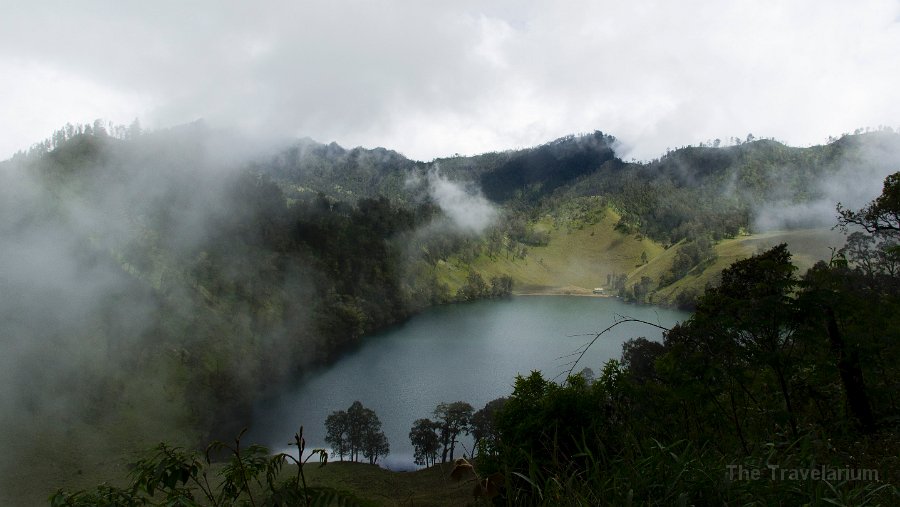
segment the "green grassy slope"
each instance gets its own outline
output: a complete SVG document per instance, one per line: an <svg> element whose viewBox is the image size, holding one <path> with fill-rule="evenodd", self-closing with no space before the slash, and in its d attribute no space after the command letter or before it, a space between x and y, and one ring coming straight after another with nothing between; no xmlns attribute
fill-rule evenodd
<svg viewBox="0 0 900 507"><path fill-rule="evenodd" d="M492 259L483 254L474 261L471 267L486 279L503 274L513 277L515 293L590 293L592 288L605 286L608 274L629 273L639 264L642 252L646 252L650 259L664 251L662 246L648 238L625 234L613 229L620 217L613 210L608 210L595 224L569 223L555 228L550 218L543 219L536 225L536 229L548 232L550 236L549 245L530 247L526 259L515 259L507 256L505 252L498 254ZM453 262L441 262L438 267L440 280L454 290L463 283L470 267Z"/></svg>
<svg viewBox="0 0 900 507"><path fill-rule="evenodd" d="M555 228L549 217L536 224L536 229L548 231L551 239L547 246L531 247L525 259L509 258L504 251L492 259L483 254L469 266L454 261L438 263L439 279L454 291L463 284L469 269L473 269L486 278L506 274L514 279L514 294L540 293L547 294L590 294L593 287L607 287L607 274L627 274L627 286L637 283L645 276L650 277L655 288L661 276L670 269L681 242L667 249L647 237L623 233L613 228L620 217L609 209L600 220L593 224L568 223ZM717 257L714 262L696 268L680 280L653 293L649 302L672 305L678 292L695 290L701 292L708 283L715 283L720 272L734 262L783 242L787 243L801 274L817 261L830 259L831 247L839 248L843 243L843 236L838 232L826 229L807 229L803 230L768 232L724 240L715 245ZM644 251L649 261L642 265L640 259Z"/></svg>
<svg viewBox="0 0 900 507"><path fill-rule="evenodd" d="M3 468L5 488L0 489L0 506L37 506L48 505L48 497L59 489L70 491L93 488L104 482L123 487L127 484L129 465L144 455L135 449L149 449L162 440L177 446L189 446L195 436L188 428L166 427L157 419L145 418L138 420L139 412L135 410L120 419L89 426L82 422L61 422L54 428L36 421L33 432L20 431L6 435L9 439L3 451L19 457L16 463ZM53 446L36 444L42 442L54 442ZM173 407L161 407L168 411Z"/></svg>
<svg viewBox="0 0 900 507"><path fill-rule="evenodd" d="M843 244L843 237L840 233L827 229L806 229L791 231L774 231L724 240L714 246L718 259L701 269L696 268L687 275L669 286L659 290L651 296L651 302L659 304L671 304L678 293L687 290L701 292L707 284L716 284L720 271L736 261L743 259L782 243L786 243L793 256L793 261L801 274L819 260L830 259L831 247L840 248ZM649 276L656 282L661 274L669 269L678 246L676 245L628 275L627 285L635 283L643 276Z"/></svg>

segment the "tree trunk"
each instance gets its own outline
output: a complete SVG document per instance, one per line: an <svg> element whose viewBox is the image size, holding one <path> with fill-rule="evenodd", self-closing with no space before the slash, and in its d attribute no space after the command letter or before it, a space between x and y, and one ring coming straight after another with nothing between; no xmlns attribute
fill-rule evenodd
<svg viewBox="0 0 900 507"><path fill-rule="evenodd" d="M786 379L780 364L776 362L773 366L773 368L776 374L785 403L786 410L788 413L789 420L793 437L798 438L798 430L796 417L793 408Z"/></svg>
<svg viewBox="0 0 900 507"><path fill-rule="evenodd" d="M845 342L838 326L833 308L826 308L826 326L832 353L835 357L850 411L864 433L871 433L874 429L874 419L870 403L865 386L857 350L854 347L851 351Z"/></svg>
<svg viewBox="0 0 900 507"><path fill-rule="evenodd" d="M729 389L730 400L731 402L732 416L735 427L743 449L746 455L748 456L751 454L743 434L742 428L740 422L740 418L738 417L733 389Z"/></svg>

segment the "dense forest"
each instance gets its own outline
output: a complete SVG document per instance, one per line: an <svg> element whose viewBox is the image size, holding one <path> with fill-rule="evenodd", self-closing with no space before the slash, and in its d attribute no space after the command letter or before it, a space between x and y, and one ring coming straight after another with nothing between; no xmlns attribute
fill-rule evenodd
<svg viewBox="0 0 900 507"><path fill-rule="evenodd" d="M195 448L212 439L230 440L250 423L252 405L318 365L327 363L374 331L394 324L431 305L509 295L515 288L509 275L488 276L470 268L475 258L529 259L528 248L547 244L548 236L534 224L543 217L565 215L587 221L615 212L617 230L679 248L667 280L649 280L641 290L671 282L707 261L715 241L768 227L833 226L835 182L880 173L900 159L900 135L883 131L842 138L824 146L794 149L768 139L724 147L684 147L649 163L625 162L616 156L616 138L602 133L568 137L526 150L416 162L388 149L347 149L306 140L264 151L240 150L200 123L157 132L98 124L69 128L0 166L0 253L7 261L0 271L7 299L0 309L8 354L0 361L7 390L2 391L0 423L14 445L0 475L15 478L21 459L45 460L56 452L47 442L69 441L70 454L56 461L75 470L96 441L72 436L99 432L113 450L148 444L133 435L167 435L175 444ZM761 468L771 452L786 466L844 462L896 474L887 459L897 449L893 431L897 382L895 337L897 180L893 177L879 199L864 209L852 198L842 206L841 223L857 232L831 260L799 276L782 246L733 265L721 274L721 283L698 295L693 319L669 331L664 344L637 339L592 382L575 374L561 386L534 374L520 378L510 399L483 418L476 470L479 478L504 473L503 499L552 505L556 494L585 500L668 504L683 498L699 504L775 498L784 490L759 491L740 481L726 487L705 477L730 464ZM846 483L833 493L884 499L896 491ZM439 277L440 263L453 263L467 274L453 287ZM462 420L456 430L437 434L452 461L454 437L469 424ZM799 502L832 493L816 490L796 493ZM426 421L423 417L418 434L433 444ZM829 200L827 218L810 213ZM62 495L58 502L98 502ZM851 451L858 440L868 442L862 454ZM433 449L420 457L434 464Z"/></svg>

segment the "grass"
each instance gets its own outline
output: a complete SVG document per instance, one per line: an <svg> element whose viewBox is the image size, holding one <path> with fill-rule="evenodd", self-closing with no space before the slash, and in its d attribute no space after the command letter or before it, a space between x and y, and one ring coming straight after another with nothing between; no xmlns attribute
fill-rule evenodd
<svg viewBox="0 0 900 507"><path fill-rule="evenodd" d="M716 284L721 271L736 261L743 259L782 243L786 243L793 256L793 262L798 268L798 274L802 274L819 260L829 260L831 253L830 247L840 247L843 243L843 235L828 229L806 229L791 231L777 231L757 234L724 240L715 245L717 259L702 270L693 270L683 278L653 294L651 302L658 304L671 304L678 293L687 290L693 290L700 294L707 284ZM650 276L654 281L671 266L676 250L675 245L657 258L652 259L647 265L631 273L627 283L632 284L640 280L640 276Z"/></svg>
<svg viewBox="0 0 900 507"><path fill-rule="evenodd" d="M614 228L620 217L611 209L607 209L600 218L589 223L582 220L563 220L548 216L535 224L535 229L549 233L550 240L547 246L530 247L525 259L515 258L504 251L491 258L483 253L468 266L454 260L438 263L437 270L439 281L449 286L453 292L464 283L470 269L480 273L485 280L504 274L513 277L515 294L590 294L594 287L607 287L607 275L626 274L628 287L649 276L655 287L662 276L669 271L680 244L666 248L651 239L634 234L624 234ZM843 245L843 235L828 229L808 229L791 231L774 231L724 240L715 245L717 260L692 271L682 279L651 294L650 303L672 305L677 294L684 291L702 292L707 284L716 284L720 271L735 262L783 242L787 243L801 274L817 261L830 259L831 248ZM641 253L646 253L648 262L641 265Z"/></svg>
<svg viewBox="0 0 900 507"><path fill-rule="evenodd" d="M641 255L644 251L650 259L664 251L663 247L650 239L632 234L625 234L613 228L620 217L612 210L607 210L596 223L568 222L555 227L552 218L547 217L536 224L536 228L550 233L549 245L529 247L526 259L507 258L505 251L498 254L492 259L485 255L478 256L471 267L486 279L507 273L514 279L515 293L590 293L593 288L606 286L607 274L630 273L640 262ZM469 267L452 262L440 262L438 267L439 279L453 290L463 284Z"/></svg>
<svg viewBox="0 0 900 507"><path fill-rule="evenodd" d="M47 498L59 488L69 491L92 488L103 482L119 485L125 485L129 465L143 455L143 451L163 441L180 446L187 446L200 440L200 436L185 423L188 417L177 393L167 396L153 392L160 390L162 383L150 378L133 382L124 382L122 391L114 392L120 404L115 413L94 411L83 417L75 416L71 406L65 405L46 409L38 415L27 413L10 414L12 422L2 425L6 430L1 439L5 458L0 469L0 505L30 506L35 505L48 505ZM72 403L88 403L84 399Z"/></svg>
<svg viewBox="0 0 900 507"><path fill-rule="evenodd" d="M377 506L403 506L432 507L465 505L472 502L472 483L465 481L456 482L449 477L453 465L449 463L436 465L427 469L410 472L395 472L372 465L360 463L340 462L330 462L324 467L306 465L304 472L310 486L326 487L349 494ZM296 468L292 466L284 469L285 478L296 473Z"/></svg>
<svg viewBox="0 0 900 507"><path fill-rule="evenodd" d="M472 490L474 485L472 481L463 480L458 482L450 479L453 463L439 464L426 469L409 472L396 472L365 463L341 462L329 462L324 468L313 462L303 468L308 486L315 488L324 488L337 493L339 497L351 501L351 505L372 506L403 506L434 507L467 505L473 502ZM98 463L98 467L85 474L77 473L63 484L56 485L52 491L4 498L4 505L26 506L31 505L47 505L47 497L58 487L70 492L80 489L92 489L102 482L108 482L113 486L125 487L129 484L127 466L123 463ZM288 463L282 469L277 481L293 480L297 473L296 466ZM215 463L209 469L210 477L215 477L223 469L223 464ZM198 499L202 499L202 493L197 488L194 492ZM139 456L132 456L131 461L137 460ZM214 485L219 479L211 479Z"/></svg>
<svg viewBox="0 0 900 507"><path fill-rule="evenodd" d="M0 480L0 505L30 506L48 505L47 498L59 488L69 491L92 488L104 482L119 486L127 485L128 464L139 458L143 453L133 450L148 448L157 442L150 441L143 428L118 424L103 424L99 427L88 426L83 423L52 428L44 422L39 422L33 431L13 436L5 447L5 452L16 456L16 462L0 471L3 476ZM183 440L185 433L170 429L162 439L172 442ZM46 442L56 442L52 448Z"/></svg>

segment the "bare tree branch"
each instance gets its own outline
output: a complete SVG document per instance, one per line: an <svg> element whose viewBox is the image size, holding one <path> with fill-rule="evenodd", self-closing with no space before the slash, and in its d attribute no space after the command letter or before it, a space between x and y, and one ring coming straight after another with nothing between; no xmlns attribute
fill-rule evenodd
<svg viewBox="0 0 900 507"><path fill-rule="evenodd" d="M639 319L628 317L622 317L622 318L603 330L596 334L590 342L583 346L583 349L568 371L566 376L571 376L575 368L589 348L604 334L619 325L624 323L633 322L639 323L655 327L664 331L670 331L670 329L658 324Z"/></svg>

